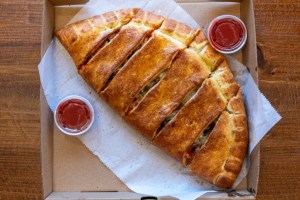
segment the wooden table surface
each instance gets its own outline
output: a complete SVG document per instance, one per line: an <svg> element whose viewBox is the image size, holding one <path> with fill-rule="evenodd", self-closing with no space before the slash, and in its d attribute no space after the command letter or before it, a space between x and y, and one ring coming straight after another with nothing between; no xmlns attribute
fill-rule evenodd
<svg viewBox="0 0 300 200"><path fill-rule="evenodd" d="M40 83L37 65L40 60L41 31L43 0L1 0L0 5L0 199L42 199L42 193L40 147L40 110L39 105ZM259 186L257 199L300 199L300 193L300 81L300 2L296 0L254 0L255 10L259 68L259 85L260 89L279 112L283 118L268 134L261 143L261 152Z"/></svg>

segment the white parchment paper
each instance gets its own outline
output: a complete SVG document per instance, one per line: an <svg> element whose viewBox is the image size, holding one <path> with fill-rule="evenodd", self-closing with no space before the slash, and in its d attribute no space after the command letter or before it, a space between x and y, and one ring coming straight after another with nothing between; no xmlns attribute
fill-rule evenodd
<svg viewBox="0 0 300 200"><path fill-rule="evenodd" d="M121 117L108 106L85 82L77 72L75 65L68 53L56 38L54 38L44 56L39 66L40 77L47 101L50 107L53 111L60 100L69 95L79 95L88 99L93 105L95 112L95 120L91 129L85 134L78 138L110 169L133 191L138 193L157 196L172 196L182 199L194 199L202 195L207 192L218 189L197 177L192 176L180 163L168 156L156 147L150 144L145 138L123 121ZM243 168L234 186L238 184L248 172L249 160L249 155L255 146L269 130L272 127L280 120L280 116L258 89L251 76L244 66L234 58L227 56L228 60L236 79L242 86L243 92L248 118L250 142L248 156L244 163ZM106 12L123 8L139 7L176 20L187 24L196 29L200 26L179 6L171 0L126 0L90 0L69 23Z"/></svg>

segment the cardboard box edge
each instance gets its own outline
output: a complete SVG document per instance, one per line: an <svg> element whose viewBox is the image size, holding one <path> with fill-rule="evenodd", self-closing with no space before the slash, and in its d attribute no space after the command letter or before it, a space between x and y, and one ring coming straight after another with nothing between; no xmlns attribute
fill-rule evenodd
<svg viewBox="0 0 300 200"><path fill-rule="evenodd" d="M49 151L49 146L45 146L45 144L50 144L51 148L52 146L51 140L52 141L49 129L53 130L51 125L51 127L47 127L46 128L44 124L48 121L52 125L52 115L50 110L47 104L42 87L40 91L41 107L41 150L42 170L43 190L44 198L49 195L50 198L52 193L52 147ZM51 18L54 18L54 14L53 5L49 2L57 2L54 0L44 0L43 13L43 22L42 41L41 54L43 55L48 47L52 38L52 31L49 35L49 28L46 24L46 21L51 20ZM256 168L250 169L249 174L254 172L255 176L255 180L247 182L252 185L248 188L250 191L254 188L254 194L257 190L258 184L259 162L259 143L256 149L258 149L256 153L253 158L253 160L258 160ZM85 3L85 0L78 0L73 4ZM46 110L46 114L42 116L42 110ZM50 26L50 30L54 31L53 30L54 26ZM252 5L252 13L254 18L254 11ZM253 4L253 0L249 0L250 3ZM48 14L48 9L52 10ZM255 40L256 42L256 36L254 36ZM254 27L254 33L255 31L255 24ZM62 3L58 5L64 5ZM208 198L213 199L214 197ZM258 62L255 60L256 64ZM48 33L45 32L48 30ZM243 1L249 1L245 0ZM51 37L48 36L51 35ZM256 54L256 49L255 52ZM223 193L226 194L228 193Z"/></svg>
<svg viewBox="0 0 300 200"><path fill-rule="evenodd" d="M42 86L40 88L40 101L41 133L41 154L42 186L43 196L44 198L52 192L52 165L53 167L52 158L52 147L53 143L52 136L52 115L51 111L48 106L44 92ZM54 10L52 5L46 0L44 0L43 3L42 35L41 40L41 57L43 56L47 49L51 41L52 37L53 28L54 20Z"/></svg>

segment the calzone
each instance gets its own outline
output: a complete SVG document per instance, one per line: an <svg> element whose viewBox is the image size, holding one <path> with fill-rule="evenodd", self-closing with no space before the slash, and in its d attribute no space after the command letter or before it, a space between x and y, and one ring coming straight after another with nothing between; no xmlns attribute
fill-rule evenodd
<svg viewBox="0 0 300 200"><path fill-rule="evenodd" d="M55 32L56 36L72 57L80 75L108 104L152 143L190 169L191 173L221 188L230 189L240 172L246 153L248 145L248 133L246 113L243 100L241 87L237 84L225 58L211 47L202 30L195 30L184 24L141 9L133 8L109 12L86 19L66 26Z"/></svg>

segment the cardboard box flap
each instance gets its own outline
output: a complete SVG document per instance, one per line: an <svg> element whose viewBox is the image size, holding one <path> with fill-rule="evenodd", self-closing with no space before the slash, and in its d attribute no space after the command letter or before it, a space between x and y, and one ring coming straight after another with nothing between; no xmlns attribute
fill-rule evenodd
<svg viewBox="0 0 300 200"><path fill-rule="evenodd" d="M40 93L40 112L41 122L40 120L41 126L41 156L42 178L42 186L44 198L49 195L52 191L53 176L52 172L53 168L53 139L52 135L53 129L52 123L53 125L53 115L47 103L42 87L41 86ZM43 11L42 37L41 40L41 57L43 56L47 49L51 41L53 36L54 22L54 9L52 5L46 0L44 0Z"/></svg>

